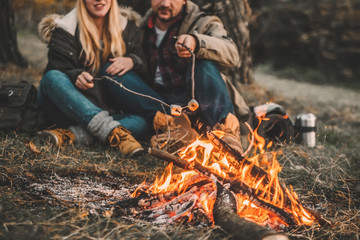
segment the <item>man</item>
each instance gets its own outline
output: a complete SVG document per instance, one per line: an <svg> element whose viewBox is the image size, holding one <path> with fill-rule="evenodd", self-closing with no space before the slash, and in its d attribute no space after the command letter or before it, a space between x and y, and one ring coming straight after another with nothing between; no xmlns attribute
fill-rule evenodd
<svg viewBox="0 0 360 240"><path fill-rule="evenodd" d="M150 76L149 85L159 93L168 103L186 106L193 95L191 76L191 51L196 55L195 73L195 87L194 92L196 100L199 104L199 110L204 118L211 127L218 128L230 133L223 138L234 143L234 135L237 140L236 149L241 153L239 122L234 114L243 119L247 118L249 110L241 97L234 109L228 86L234 94L234 88L230 83L223 80L220 70L224 70L239 65L238 49L234 43L228 36L219 18L202 12L196 4L186 0L151 0L152 7L144 17L142 26L144 31L142 46L147 60ZM239 94L235 91L237 98Z"/></svg>

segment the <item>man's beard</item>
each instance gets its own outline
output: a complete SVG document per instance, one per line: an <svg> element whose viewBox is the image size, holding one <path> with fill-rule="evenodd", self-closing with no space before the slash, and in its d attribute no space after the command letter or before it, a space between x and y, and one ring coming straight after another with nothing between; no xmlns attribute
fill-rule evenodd
<svg viewBox="0 0 360 240"><path fill-rule="evenodd" d="M156 10L155 14L157 19L158 19L163 22L171 22L175 17L173 15L172 10L165 7L160 7ZM168 10L170 13L170 17L168 18L163 18L159 16L158 11L162 11L163 10Z"/></svg>

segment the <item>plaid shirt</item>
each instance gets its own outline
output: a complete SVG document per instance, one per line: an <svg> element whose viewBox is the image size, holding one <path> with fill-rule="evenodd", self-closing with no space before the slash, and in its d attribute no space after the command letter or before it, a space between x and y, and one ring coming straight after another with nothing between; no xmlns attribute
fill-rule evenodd
<svg viewBox="0 0 360 240"><path fill-rule="evenodd" d="M177 17L177 21L169 28L164 37L159 47L156 47L156 39L157 37L154 24L155 16L153 15L150 17L145 27L144 34L144 38L142 46L144 51L144 55L148 62L148 69L151 75L150 84L154 89L161 90L165 90L177 89L180 87L184 87L186 83L186 76L188 64L187 60L178 56L175 47L176 37L180 28L184 14L184 12ZM163 86L155 83L154 79L157 66L159 66L160 73L163 80L164 84Z"/></svg>

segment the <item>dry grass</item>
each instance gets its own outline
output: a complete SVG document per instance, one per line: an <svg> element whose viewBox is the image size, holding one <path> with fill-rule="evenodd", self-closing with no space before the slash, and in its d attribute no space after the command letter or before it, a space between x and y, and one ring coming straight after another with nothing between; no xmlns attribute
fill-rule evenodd
<svg viewBox="0 0 360 240"><path fill-rule="evenodd" d="M25 232L30 238L45 239L51 238L72 239L152 239L226 239L228 236L216 227L203 225L191 226L184 222L163 226L156 226L143 221L111 216L111 209L102 207L94 207L100 200L108 204L121 200L113 196L115 191L126 188L131 191L146 178L151 183L157 173L161 173L165 165L162 161L147 155L134 159L123 158L119 153L100 143L90 147L80 146L69 146L59 149L39 139L33 133L4 130L0 132L0 207L2 214L0 221L0 236L4 238L21 238ZM350 175L350 160L335 148L327 148L321 143L315 148L308 148L298 145L287 145L280 148L282 153L278 158L283 167L281 176L287 185L292 185L302 201L307 207L316 209L324 218L332 222L331 226L320 227L316 226L308 227L289 228L284 232L292 239L358 239L360 222L360 179ZM56 176L60 190L47 191L38 189L34 186L48 183ZM77 188L74 199L70 198L69 188L73 184ZM114 191L99 193L93 186L101 186ZM65 193L61 196L61 189Z"/></svg>
<svg viewBox="0 0 360 240"><path fill-rule="evenodd" d="M0 155L0 207L2 214L1 220L0 237L9 238L20 238L25 232L29 237L46 239L50 238L75 239L109 238L114 239L140 239L144 238L169 239L191 238L196 235L199 239L218 234L216 228L210 228L202 226L187 226L183 223L167 226L155 226L139 220L130 221L125 218L107 216L106 211L92 208L90 204L99 200L65 200L59 196L60 192L41 191L36 189L33 185L49 182L52 177L56 176L64 181L78 181L82 178L87 179L86 185L93 181L115 190L125 187L133 191L144 179L153 180L153 176L162 171L164 167L164 163L148 155L143 156L136 159L125 159L116 151L110 149L102 144L98 144L91 147L75 146L67 146L61 149L55 148L48 143L38 139L31 133L3 130L1 134ZM122 199L115 199L110 196L106 204ZM29 141L33 143L31 147Z"/></svg>
<svg viewBox="0 0 360 240"><path fill-rule="evenodd" d="M111 208L105 208L110 203L118 200L114 193L123 189L132 190L145 179L150 183L156 174L162 172L165 166L163 162L147 155L136 158L125 158L116 151L101 144L90 146L69 146L59 149L37 138L35 133L22 131L0 130L0 239L154 239L229 239L228 235L215 226L201 224L194 226L181 222L164 226L157 226L138 220L131 220L125 217L115 217L111 215ZM318 211L322 216L334 224L323 227L305 227L289 228L284 231L292 239L360 239L360 153L358 146L360 139L359 120L353 114L354 108L330 109L325 106L310 106L305 103L294 103L282 97L273 95L256 84L243 87L243 94L247 103L254 106L272 100L284 106L292 116L300 112L315 112L318 118L318 144L316 148L309 148L298 145L285 145L280 148L279 160L283 168L280 176L287 185L292 185L305 205ZM31 80L37 85L42 73L35 68L21 69L14 66L0 69L0 79L8 81ZM44 184L53 181L58 181L58 188L68 191L73 183L77 198L67 198L59 193L35 188L36 184ZM80 188L84 188L90 186L101 186L111 192L101 193L95 191L81 192Z"/></svg>

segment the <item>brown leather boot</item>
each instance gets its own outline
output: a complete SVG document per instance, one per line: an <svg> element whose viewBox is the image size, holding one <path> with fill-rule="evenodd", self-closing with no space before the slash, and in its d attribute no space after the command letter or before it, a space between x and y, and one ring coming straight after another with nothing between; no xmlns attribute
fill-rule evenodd
<svg viewBox="0 0 360 240"><path fill-rule="evenodd" d="M131 134L128 130L123 127L119 126L120 127L117 127L112 131L108 137L108 141L111 147L116 148L122 153L128 157L133 156L140 153L144 151L143 147L141 145Z"/></svg>
<svg viewBox="0 0 360 240"><path fill-rule="evenodd" d="M57 128L59 129L45 130L38 132L38 134L40 137L48 140L53 144L60 147L65 145L66 144L73 144L76 138L74 134L71 130L67 129L63 129Z"/></svg>
<svg viewBox="0 0 360 240"><path fill-rule="evenodd" d="M225 132L225 134L222 138L222 140L226 143L233 149L237 151L241 154L243 153L243 149L240 138L240 124L237 118L231 113L229 113L222 124L219 123L215 125L214 129L219 130L221 130Z"/></svg>
<svg viewBox="0 0 360 240"><path fill-rule="evenodd" d="M170 116L158 111L154 118L153 123L154 128L157 134L153 136L150 141L151 146L169 150L177 150L189 144L195 140L199 135L195 130L191 128L191 123L187 115L183 114L177 117Z"/></svg>

